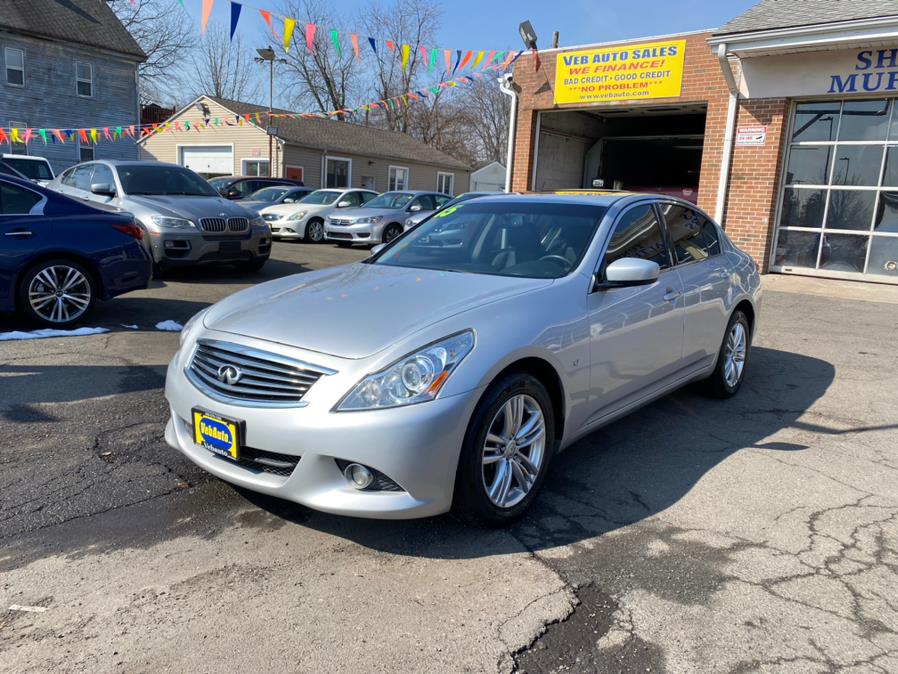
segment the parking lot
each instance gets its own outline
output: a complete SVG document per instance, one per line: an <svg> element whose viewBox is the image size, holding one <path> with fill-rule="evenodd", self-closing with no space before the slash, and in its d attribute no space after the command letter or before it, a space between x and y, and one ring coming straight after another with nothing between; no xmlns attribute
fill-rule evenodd
<svg viewBox="0 0 898 674"><path fill-rule="evenodd" d="M688 388L587 437L557 459L545 490L526 518L508 531L470 529L447 517L399 523L337 518L233 488L206 475L162 441L167 408L162 392L165 366L178 345L178 334L155 329L164 320L185 321L199 309L239 289L272 278L361 259L366 251L276 242L271 262L259 273L239 275L227 270L185 270L97 308L90 324L110 328L105 335L0 343L0 671L228 671L592 672L898 671L898 360L894 357L898 288L767 276L762 320L745 387L730 401L709 400ZM0 332L18 328L12 319L2 318Z"/></svg>

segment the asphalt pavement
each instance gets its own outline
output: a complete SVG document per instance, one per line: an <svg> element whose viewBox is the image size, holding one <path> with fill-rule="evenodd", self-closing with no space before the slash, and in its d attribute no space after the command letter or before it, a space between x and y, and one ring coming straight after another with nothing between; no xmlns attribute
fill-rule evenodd
<svg viewBox="0 0 898 674"><path fill-rule="evenodd" d="M0 343L0 672L234 671L364 672L894 672L898 670L898 366L894 353L898 288L767 276L762 320L742 392L730 401L709 400L692 388L678 392L586 438L557 458L543 494L525 520L507 531L469 529L447 516L410 522L382 522L335 517L233 488L203 473L163 442L167 409L162 393L165 365L177 347L178 335L154 328L162 320L182 322L211 302L265 279L361 259L365 251L276 242L273 261L258 274L240 275L228 270L189 270L166 277L149 289L100 305L91 324L111 331L93 336ZM0 332L22 327L3 317Z"/></svg>

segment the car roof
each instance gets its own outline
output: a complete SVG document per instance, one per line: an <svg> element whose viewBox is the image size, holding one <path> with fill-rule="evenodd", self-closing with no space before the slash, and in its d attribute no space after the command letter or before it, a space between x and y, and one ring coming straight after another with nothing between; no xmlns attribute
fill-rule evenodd
<svg viewBox="0 0 898 674"><path fill-rule="evenodd" d="M10 153L4 153L1 158L8 159L22 159L27 160L40 161L49 163L45 157L30 155L26 155Z"/></svg>
<svg viewBox="0 0 898 674"><path fill-rule="evenodd" d="M645 200L654 200L675 201L699 210L693 203L673 196L659 194L623 191L581 190L560 190L555 192L545 193L510 194L498 193L494 196L484 196L477 199L478 203L518 203L525 202L550 204L591 205L608 208L615 204L624 205L629 202L635 203Z"/></svg>

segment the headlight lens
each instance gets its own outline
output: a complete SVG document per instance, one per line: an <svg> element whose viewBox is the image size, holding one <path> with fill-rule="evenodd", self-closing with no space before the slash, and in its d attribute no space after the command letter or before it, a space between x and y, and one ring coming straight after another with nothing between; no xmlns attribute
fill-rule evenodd
<svg viewBox="0 0 898 674"><path fill-rule="evenodd" d="M457 366L471 351L474 345L474 333L469 330L446 338L405 357L380 372L372 374L362 379L337 407L337 411L356 411L395 407L433 400Z"/></svg>
<svg viewBox="0 0 898 674"><path fill-rule="evenodd" d="M363 217L357 220L355 224L378 224L383 220L383 216L369 216L367 217Z"/></svg>
<svg viewBox="0 0 898 674"><path fill-rule="evenodd" d="M161 228L172 229L186 229L195 227L192 221L186 219L161 216L152 216L151 221L157 226Z"/></svg>
<svg viewBox="0 0 898 674"><path fill-rule="evenodd" d="M300 211L291 215L288 219L288 220L295 221L300 220L307 216L307 212L305 211Z"/></svg>
<svg viewBox="0 0 898 674"><path fill-rule="evenodd" d="M187 322L183 327L180 333L180 345L183 346L193 335L202 324L202 316L209 310L206 308L197 313L187 321Z"/></svg>
<svg viewBox="0 0 898 674"><path fill-rule="evenodd" d="M250 221L250 225L258 227L268 227L268 223L260 216L257 216Z"/></svg>

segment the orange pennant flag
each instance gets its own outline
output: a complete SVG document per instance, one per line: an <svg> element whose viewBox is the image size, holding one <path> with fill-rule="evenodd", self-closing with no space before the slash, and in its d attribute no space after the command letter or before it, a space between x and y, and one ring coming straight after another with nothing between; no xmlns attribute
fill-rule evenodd
<svg viewBox="0 0 898 674"><path fill-rule="evenodd" d="M490 51L488 55L483 64L484 69L491 64L496 55L496 51L494 50L495 51Z"/></svg>
<svg viewBox="0 0 898 674"><path fill-rule="evenodd" d="M473 54L473 53L470 49L465 55L462 60L459 66L459 70L463 70L471 59Z"/></svg>
<svg viewBox="0 0 898 674"><path fill-rule="evenodd" d="M279 39L278 33L274 30L271 19L271 14L269 10L260 9L259 12L272 34L276 39Z"/></svg>
<svg viewBox="0 0 898 674"><path fill-rule="evenodd" d="M447 73L451 73L451 51L445 48L444 52L444 56L446 68Z"/></svg>
<svg viewBox="0 0 898 674"><path fill-rule="evenodd" d="M205 34L209 18L214 4L214 0L202 0L202 15L201 30L202 34Z"/></svg>
<svg viewBox="0 0 898 674"><path fill-rule="evenodd" d="M350 34L350 39L353 49L356 58L359 63L361 63L360 51L359 47L358 36L355 34Z"/></svg>

